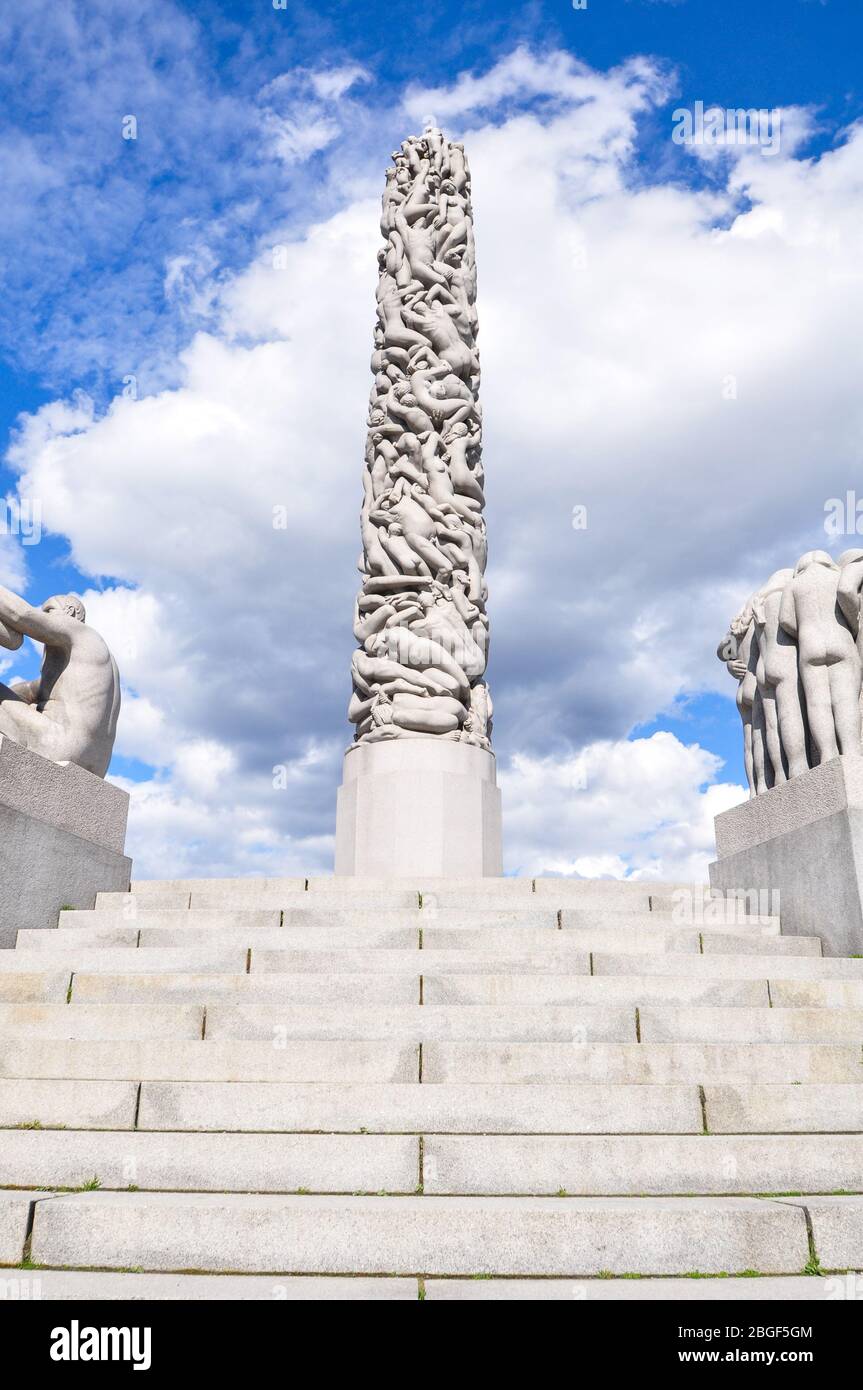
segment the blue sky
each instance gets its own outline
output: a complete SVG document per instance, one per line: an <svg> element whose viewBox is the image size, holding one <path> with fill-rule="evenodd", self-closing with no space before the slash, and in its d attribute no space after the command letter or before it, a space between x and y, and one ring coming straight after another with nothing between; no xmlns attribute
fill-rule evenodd
<svg viewBox="0 0 863 1390"><path fill-rule="evenodd" d="M585 838L586 852L558 843L545 867L573 872L669 872L705 862L705 836L667 838L676 814L654 790L657 777L680 789L681 811L704 823L742 777L736 709L712 654L724 623L776 556L784 564L818 538L823 501L858 477L854 227L860 225L861 5L851 0L593 0L514 4L230 3L8 0L0 17L0 169L6 194L0 221L0 434L10 450L2 488L40 497L46 525L38 546L5 539L4 577L34 599L68 587L94 594L90 613L126 644L127 712L112 773L139 789L131 827L141 864L245 872L327 864L344 724L366 371L373 299L375 207L390 149L431 110L474 159L490 479L491 605L498 756L517 803L508 869L536 866L560 805L533 806L545 774L589 762L597 798L564 833ZM672 110L696 103L784 110L781 158L697 158L669 140ZM628 760L644 816L632 826L608 814L606 840L587 830L611 804L614 760ZM285 487L298 512L289 555L255 528ZM536 200L531 237L507 239L507 196ZM592 238L587 278L545 253L583 235ZM719 414L713 383L739 364L746 383L733 410ZM584 500L595 520L581 541L551 520ZM740 501L755 464L781 496ZM266 280L273 244L292 248L288 277ZM289 795L274 806L269 773L281 761L291 768ZM26 675L37 659L31 648L9 670ZM138 138L122 139L121 121L132 113ZM336 298L317 279L331 266ZM647 859L625 848L652 842ZM120 395L133 376L137 400Z"/></svg>

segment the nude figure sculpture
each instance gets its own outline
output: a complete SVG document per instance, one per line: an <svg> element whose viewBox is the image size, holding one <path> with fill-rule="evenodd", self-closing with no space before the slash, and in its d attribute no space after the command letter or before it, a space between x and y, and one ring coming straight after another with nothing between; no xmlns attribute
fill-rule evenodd
<svg viewBox="0 0 863 1390"><path fill-rule="evenodd" d="M38 755L56 762L71 762L102 778L110 763L120 706L120 682L116 664L102 637L85 623L85 609L76 595L57 595L36 608L0 585L0 645L15 651L27 636L45 646L40 675L32 681L0 686L0 732Z"/></svg>

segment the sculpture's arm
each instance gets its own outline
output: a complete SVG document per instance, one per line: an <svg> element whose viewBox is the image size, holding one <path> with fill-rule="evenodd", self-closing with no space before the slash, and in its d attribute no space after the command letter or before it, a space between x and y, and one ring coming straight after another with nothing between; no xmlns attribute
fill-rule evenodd
<svg viewBox="0 0 863 1390"><path fill-rule="evenodd" d="M844 565L840 575L837 591L837 601L853 635L857 637L859 630L861 587L863 583L863 561Z"/></svg>
<svg viewBox="0 0 863 1390"><path fill-rule="evenodd" d="M48 645L68 648L70 640L65 620L55 618L53 614L46 613L34 607L4 587L0 585L0 621L20 633Z"/></svg>
<svg viewBox="0 0 863 1390"><path fill-rule="evenodd" d="M796 608L792 584L788 583L783 590L779 614L779 624L790 636L796 639L798 633Z"/></svg>

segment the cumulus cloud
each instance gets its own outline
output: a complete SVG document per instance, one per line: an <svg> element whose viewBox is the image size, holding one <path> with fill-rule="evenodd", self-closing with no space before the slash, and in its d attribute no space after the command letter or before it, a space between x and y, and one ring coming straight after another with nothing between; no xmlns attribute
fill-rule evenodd
<svg viewBox="0 0 863 1390"><path fill-rule="evenodd" d="M687 877L704 869L712 815L735 798L714 755L666 735L627 740L628 732L694 691L731 691L714 646L740 602L771 570L824 541L824 501L852 487L860 465L863 278L859 275L863 130L850 128L820 158L739 150L708 185L688 182L693 160L672 143L669 117L662 175L650 175L636 153L640 130L666 96L663 72L643 58L602 74L564 55L520 50L484 73L459 76L449 88L406 94L410 120L433 112L456 137L466 132L474 176L487 471L495 738L506 797L507 867L511 870ZM287 237L283 224L262 225L258 256L215 287L210 320L171 363L172 386L100 409L83 397L50 404L25 421L10 456L25 494L42 498L45 526L68 539L75 564L94 578L90 615L121 647L127 693L118 748L155 769L149 781L134 786L131 845L142 872L311 872L329 868L347 695L379 209L368 180L382 158L377 142L344 185L341 206ZM573 507L586 507L587 528L573 529Z"/></svg>

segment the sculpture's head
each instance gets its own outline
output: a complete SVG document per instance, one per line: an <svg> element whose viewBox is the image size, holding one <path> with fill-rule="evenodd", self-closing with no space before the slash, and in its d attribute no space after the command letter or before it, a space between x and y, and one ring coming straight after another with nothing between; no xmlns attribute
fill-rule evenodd
<svg viewBox="0 0 863 1390"><path fill-rule="evenodd" d="M837 567L832 557L826 551L820 550L814 550L804 554L798 561L794 571L795 576L799 575L814 564L822 565L830 569L836 569Z"/></svg>
<svg viewBox="0 0 863 1390"><path fill-rule="evenodd" d="M84 623L86 618L85 608L80 598L74 594L64 594L50 597L42 604L42 611L46 613L55 612Z"/></svg>
<svg viewBox="0 0 863 1390"><path fill-rule="evenodd" d="M457 195L457 190L453 181L448 178L441 183L441 192L451 195Z"/></svg>
<svg viewBox="0 0 863 1390"><path fill-rule="evenodd" d="M468 426L461 421L451 426L445 437L445 443L452 439L462 437L468 434Z"/></svg>
<svg viewBox="0 0 863 1390"><path fill-rule="evenodd" d="M863 561L863 550L856 548L852 548L842 553L838 558L837 563L840 569L850 564L858 563Z"/></svg>

